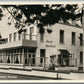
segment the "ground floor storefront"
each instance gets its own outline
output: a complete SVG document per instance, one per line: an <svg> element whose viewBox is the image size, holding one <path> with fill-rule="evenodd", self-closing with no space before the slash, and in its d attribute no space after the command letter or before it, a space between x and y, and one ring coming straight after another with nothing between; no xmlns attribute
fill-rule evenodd
<svg viewBox="0 0 84 84"><path fill-rule="evenodd" d="M72 57L70 53L69 52L65 50L61 50L61 53L58 55L46 56L46 50L44 49L40 49L40 56L36 56L36 52L37 54L36 49L38 48L23 47L19 47L21 48L16 48L10 49L0 50L0 64L2 64L6 65L11 66L13 67L14 65L17 66L15 65L20 66L20 64L23 68L24 66L35 67L42 67L42 69L53 69L54 66L54 69L59 67L69 67L67 68L79 67L79 65L77 65L77 63L79 59Z"/></svg>
<svg viewBox="0 0 84 84"><path fill-rule="evenodd" d="M14 48L16 49L12 49L0 50L0 64L4 64L8 65L6 64L10 65L8 64L12 65L10 64L15 65L20 65L27 66L31 66L44 67L45 63L47 63L48 58L46 57L36 57L36 48Z"/></svg>

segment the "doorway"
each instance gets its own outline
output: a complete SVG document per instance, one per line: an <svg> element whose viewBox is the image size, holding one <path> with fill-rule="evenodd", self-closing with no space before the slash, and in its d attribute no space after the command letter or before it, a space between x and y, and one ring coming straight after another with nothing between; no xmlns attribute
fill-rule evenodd
<svg viewBox="0 0 84 84"><path fill-rule="evenodd" d="M31 66L35 66L35 53L29 53L27 54L29 55L25 54L25 65Z"/></svg>
<svg viewBox="0 0 84 84"><path fill-rule="evenodd" d="M70 64L70 60L69 55L59 55L58 60L58 64L61 66L69 66Z"/></svg>
<svg viewBox="0 0 84 84"><path fill-rule="evenodd" d="M44 61L44 65L46 61L45 56L45 49L40 49L40 63L43 63L43 59Z"/></svg>

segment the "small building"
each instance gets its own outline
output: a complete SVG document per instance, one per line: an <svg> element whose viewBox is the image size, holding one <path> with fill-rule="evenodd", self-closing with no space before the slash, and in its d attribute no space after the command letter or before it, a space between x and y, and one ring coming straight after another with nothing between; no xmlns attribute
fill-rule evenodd
<svg viewBox="0 0 84 84"><path fill-rule="evenodd" d="M51 25L52 32L50 33L49 34L46 30L44 34L39 33L39 28L33 25L28 27L29 28L25 28L25 31L21 32L23 33L18 33L17 31L10 34L9 33L8 42L4 43L5 44L0 44L0 64L5 66L14 67L30 67L34 68L39 67L40 69L40 67L44 68L48 67L52 64L54 64L57 68L62 67L66 67L70 68L71 67L75 68L82 67L83 65L83 30L80 26L76 25L72 25L67 22L68 23L57 23L52 26ZM47 28L46 29L47 31Z"/></svg>

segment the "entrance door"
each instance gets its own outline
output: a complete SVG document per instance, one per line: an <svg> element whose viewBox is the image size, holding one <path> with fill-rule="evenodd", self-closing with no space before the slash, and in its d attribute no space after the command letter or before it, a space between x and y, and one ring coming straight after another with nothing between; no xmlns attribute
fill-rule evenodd
<svg viewBox="0 0 84 84"><path fill-rule="evenodd" d="M40 52L40 63L43 63L43 59L44 61L44 65L46 60L45 57L45 49L41 49Z"/></svg>
<svg viewBox="0 0 84 84"><path fill-rule="evenodd" d="M28 55L29 59L28 57L29 63L28 61L29 65L34 66L35 66L35 54L31 53L29 53Z"/></svg>
<svg viewBox="0 0 84 84"><path fill-rule="evenodd" d="M29 53L29 54L24 57L26 57L25 60L25 64L29 66L35 66L35 54L33 53Z"/></svg>
<svg viewBox="0 0 84 84"><path fill-rule="evenodd" d="M70 65L69 62L70 60L68 55L59 55L58 60L59 65L62 66L69 66Z"/></svg>

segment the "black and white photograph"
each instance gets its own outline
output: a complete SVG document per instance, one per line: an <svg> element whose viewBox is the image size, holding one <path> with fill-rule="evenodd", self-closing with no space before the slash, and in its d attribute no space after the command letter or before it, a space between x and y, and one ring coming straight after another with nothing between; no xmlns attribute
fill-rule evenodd
<svg viewBox="0 0 84 84"><path fill-rule="evenodd" d="M54 81L59 80L68 80L66 81L75 80L84 80L84 35L83 37L84 31L84 5L83 3L79 4L71 3L48 3L32 4L34 3L28 4L29 3L22 4L18 3L14 4L9 3L7 4L0 4L0 80L28 80L26 81L33 80L50 80Z"/></svg>

